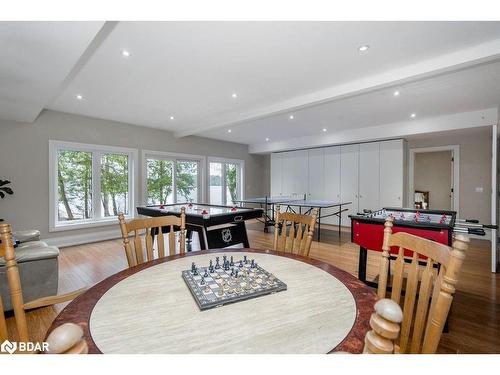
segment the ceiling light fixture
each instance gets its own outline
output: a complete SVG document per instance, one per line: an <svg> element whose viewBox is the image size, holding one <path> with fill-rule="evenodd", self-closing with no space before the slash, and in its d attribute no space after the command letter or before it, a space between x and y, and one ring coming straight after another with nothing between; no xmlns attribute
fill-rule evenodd
<svg viewBox="0 0 500 375"><path fill-rule="evenodd" d="M170 116L170 120L174 120L176 118L174 116Z"/></svg>
<svg viewBox="0 0 500 375"><path fill-rule="evenodd" d="M368 45L363 45L359 47L358 46L358 51L361 52L365 52L371 47Z"/></svg>
<svg viewBox="0 0 500 375"><path fill-rule="evenodd" d="M237 98L238 97L237 93L233 93L232 96L232 98Z"/></svg>
<svg viewBox="0 0 500 375"><path fill-rule="evenodd" d="M82 96L84 95L78 94L76 96L77 101L78 100L83 100L84 97Z"/></svg>
<svg viewBox="0 0 500 375"><path fill-rule="evenodd" d="M325 132L328 130L325 128L323 128L322 131Z"/></svg>
<svg viewBox="0 0 500 375"><path fill-rule="evenodd" d="M227 132L230 133L233 131L230 129L228 129Z"/></svg>
<svg viewBox="0 0 500 375"><path fill-rule="evenodd" d="M130 55L131 55L129 51L125 50L121 50L123 51L121 53L123 57L130 57Z"/></svg>
<svg viewBox="0 0 500 375"><path fill-rule="evenodd" d="M270 140L267 136L265 139L266 143L267 142Z"/></svg>
<svg viewBox="0 0 500 375"><path fill-rule="evenodd" d="M414 114L413 112L410 116L411 118L415 118L416 116L415 112Z"/></svg>
<svg viewBox="0 0 500 375"><path fill-rule="evenodd" d="M397 97L400 95L400 92L396 90L396 92L395 90L393 94L396 98Z"/></svg>
<svg viewBox="0 0 500 375"><path fill-rule="evenodd" d="M294 115L290 115L289 118L291 120L295 119L294 118Z"/></svg>

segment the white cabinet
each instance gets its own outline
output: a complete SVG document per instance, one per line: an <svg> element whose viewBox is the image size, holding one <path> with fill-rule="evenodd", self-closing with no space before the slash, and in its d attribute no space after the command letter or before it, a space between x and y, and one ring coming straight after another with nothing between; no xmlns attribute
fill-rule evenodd
<svg viewBox="0 0 500 375"><path fill-rule="evenodd" d="M299 151L295 151L282 153L282 195L287 196L302 196L307 193L308 187L308 150L301 150Z"/></svg>
<svg viewBox="0 0 500 375"><path fill-rule="evenodd" d="M321 148L317 149L312 149L308 151L308 199L325 199L325 168L324 170L325 162L324 150L325 149Z"/></svg>
<svg viewBox="0 0 500 375"><path fill-rule="evenodd" d="M384 207L402 207L404 200L405 178L405 140L395 140L349 145L328 147L271 154L271 196L301 196L306 193L309 199L348 202L353 202L345 207L349 209L342 214L342 225L350 226L348 215L354 214L365 209L375 210ZM337 217L324 218L323 223L338 224ZM334 211L330 209L322 209L322 215L328 215Z"/></svg>
<svg viewBox="0 0 500 375"><path fill-rule="evenodd" d="M340 202L341 198L341 146L335 146L333 147L328 147L324 149L324 194L323 199L335 202ZM338 224L338 218L334 216L330 216L321 221L328 224ZM329 215L338 210L338 207L331 209L322 209L322 215Z"/></svg>
<svg viewBox="0 0 500 375"><path fill-rule="evenodd" d="M281 195L282 191L282 174L283 170L282 161L282 153L272 153L271 156L271 166L270 170L271 176L270 181L271 179L271 196L277 196Z"/></svg>
<svg viewBox="0 0 500 375"><path fill-rule="evenodd" d="M404 140L394 140L390 141L380 142L380 207L403 207L404 197L405 179L404 170L405 152L404 154L405 147Z"/></svg>
<svg viewBox="0 0 500 375"><path fill-rule="evenodd" d="M340 193L342 202L352 202L352 204L348 205L348 211L344 212L342 218L342 224L345 226L350 226L350 220L347 215L356 214L358 210L358 189L359 175L358 171L359 163L359 144L342 146L341 147L340 157L341 163L340 181L341 185Z"/></svg>
<svg viewBox="0 0 500 375"><path fill-rule="evenodd" d="M371 210L376 210L380 208L379 196L380 182L380 142L373 142L369 143L360 144L359 149L359 184L358 199L359 197L358 210L361 212L366 209Z"/></svg>

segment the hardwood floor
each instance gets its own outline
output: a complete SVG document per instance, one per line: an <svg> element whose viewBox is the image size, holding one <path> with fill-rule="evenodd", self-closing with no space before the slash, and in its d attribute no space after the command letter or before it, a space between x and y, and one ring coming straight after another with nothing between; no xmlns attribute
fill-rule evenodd
<svg viewBox="0 0 500 375"><path fill-rule="evenodd" d="M449 332L443 334L439 349L439 353L500 353L500 274L491 274L489 264L490 254L488 241L472 239L462 271L449 317ZM126 260L120 239L89 244L62 248L59 260L60 294L82 287L93 285L103 279L127 267ZM326 226L322 230L322 243L313 242L310 256L328 262L357 276L358 247L350 242L350 232L344 231L339 239L337 231ZM64 306L59 304L53 308L45 308L32 311L28 314L28 319L32 340L42 340L46 331L57 314ZM270 248L272 244L272 234L262 232L262 223L252 222L247 225L251 246L255 248ZM368 261L367 278L373 280L377 276L379 253L369 252ZM16 338L13 318L8 319L10 337ZM194 238L193 249L199 249L199 243Z"/></svg>

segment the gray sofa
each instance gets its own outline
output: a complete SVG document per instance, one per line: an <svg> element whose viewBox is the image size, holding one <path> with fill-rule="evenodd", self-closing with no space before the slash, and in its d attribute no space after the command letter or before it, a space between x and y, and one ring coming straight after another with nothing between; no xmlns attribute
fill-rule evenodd
<svg viewBox="0 0 500 375"><path fill-rule="evenodd" d="M58 263L59 249L53 246L49 246L31 235L30 239L34 239L36 241L22 242L17 246L15 250L21 281L24 302L28 302L38 298L57 294L58 286ZM7 283L5 262L5 258L0 258L0 291L4 305L4 310L8 311L12 310L9 289ZM15 237L20 240L21 238Z"/></svg>

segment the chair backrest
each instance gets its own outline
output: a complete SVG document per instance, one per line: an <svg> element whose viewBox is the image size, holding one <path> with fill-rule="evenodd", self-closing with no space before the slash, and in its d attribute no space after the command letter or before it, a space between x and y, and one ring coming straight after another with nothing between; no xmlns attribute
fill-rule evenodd
<svg viewBox="0 0 500 375"><path fill-rule="evenodd" d="M393 219L389 218L385 223L382 257L380 267L378 289L379 298L386 298L389 275L390 253L391 247L398 247L399 251L395 261L392 282L391 299L399 304L400 302L405 270L405 260L404 253L405 249L413 251L413 255L407 268L407 279L404 291L403 317L399 347L400 353L434 353L437 349L453 298L459 274L465 255L469 240L466 235L456 235L452 248L417 236L402 232L392 234Z"/></svg>
<svg viewBox="0 0 500 375"><path fill-rule="evenodd" d="M19 272L16 260L14 246L12 238L12 230L10 224L0 224L0 258L5 258L6 275L10 293L11 302L14 312L17 330L19 336L19 340L25 342L29 341L28 327L25 313ZM7 332L5 318L3 311L3 304L0 296L1 312L2 312L0 320L0 339L4 340L7 339Z"/></svg>
<svg viewBox="0 0 500 375"><path fill-rule="evenodd" d="M397 346L395 342L399 336L400 330L400 325L403 318L403 313L400 307L397 303L390 299L385 298L378 301L374 306L375 312L371 315L370 322L370 326L372 329L365 335L365 344L363 353L372 354L395 354Z"/></svg>
<svg viewBox="0 0 500 375"><path fill-rule="evenodd" d="M169 231L168 236L169 255L176 255L176 235L175 231L176 227L180 229L180 245L179 250L180 254L184 254L186 245L185 222L185 208L182 207L180 217L174 216L163 216L148 218L134 219L126 222L123 213L119 213L119 221L123 239L123 244L126 254L128 263L130 267L155 259L153 246L156 235L157 249L157 258L161 258L166 256L163 228L167 227ZM144 255L142 240L144 234L144 238L146 254ZM135 233L131 239L130 236L131 232Z"/></svg>
<svg viewBox="0 0 500 375"><path fill-rule="evenodd" d="M317 216L317 210L313 209L311 215L306 215L289 212L280 212L280 206L278 205L276 209L276 213L273 250L296 254L308 257L314 232Z"/></svg>

